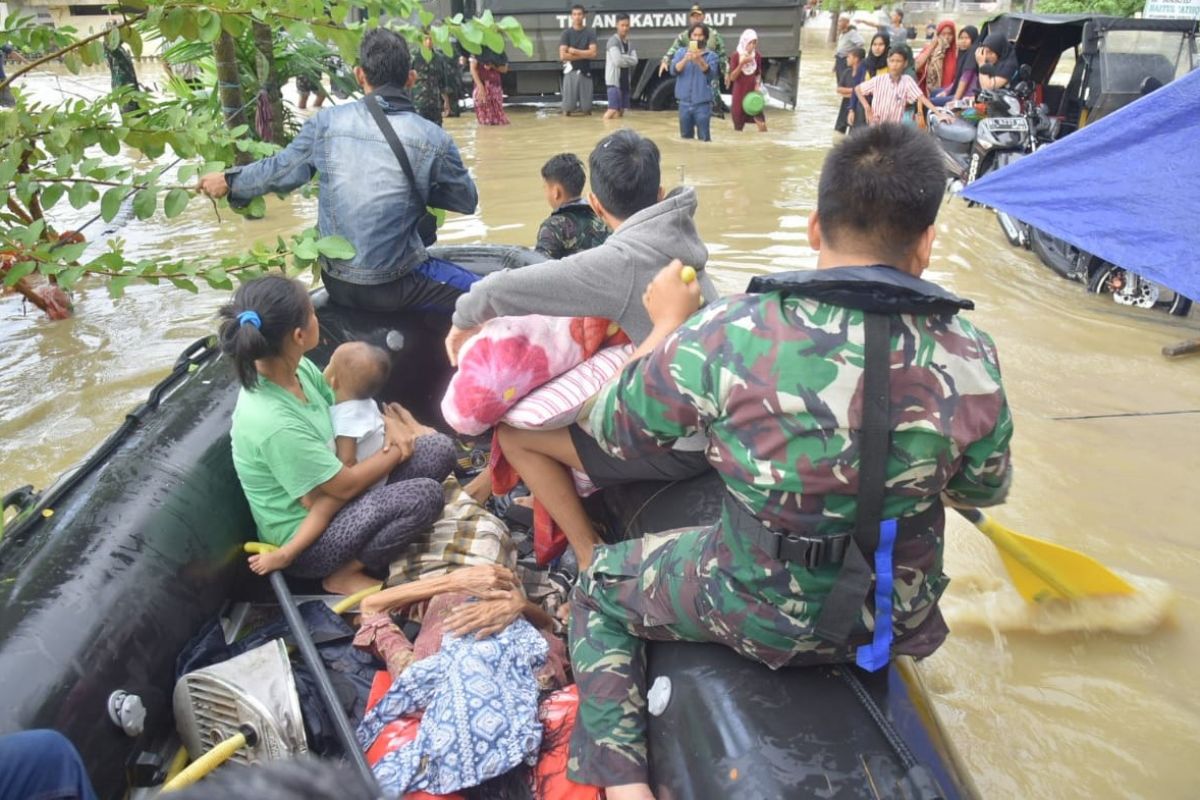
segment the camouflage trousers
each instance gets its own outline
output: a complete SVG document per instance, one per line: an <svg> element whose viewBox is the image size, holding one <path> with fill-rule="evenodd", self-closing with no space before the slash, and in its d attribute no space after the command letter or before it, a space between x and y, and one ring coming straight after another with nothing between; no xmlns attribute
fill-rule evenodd
<svg viewBox="0 0 1200 800"><path fill-rule="evenodd" d="M845 645L834 645L815 636L816 620L838 569L814 571L772 559L762 551L715 526L649 534L642 539L597 548L593 565L581 576L571 598L570 654L581 701L570 748L569 775L576 782L606 786L647 781L645 640L715 642L772 668L853 661L856 647L871 640L873 602L865 603L861 620ZM946 580L940 576L930 585L925 580L934 555L918 540L898 545L894 654L929 655L945 637L947 631L935 604Z"/></svg>

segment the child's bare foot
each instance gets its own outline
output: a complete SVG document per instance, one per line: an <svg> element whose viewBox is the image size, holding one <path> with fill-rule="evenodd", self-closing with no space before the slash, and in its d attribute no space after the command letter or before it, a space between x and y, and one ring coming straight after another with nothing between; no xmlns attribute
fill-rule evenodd
<svg viewBox="0 0 1200 800"><path fill-rule="evenodd" d="M348 596L365 589L378 585L379 581L365 574L362 563L352 561L340 568L322 581L322 587L328 593Z"/></svg>
<svg viewBox="0 0 1200 800"><path fill-rule="evenodd" d="M273 571L285 569L295 560L291 553L283 549L279 549L271 552L252 555L249 558L249 568L258 575L266 575Z"/></svg>
<svg viewBox="0 0 1200 800"><path fill-rule="evenodd" d="M655 800L654 796L648 784L641 783L605 787L605 795L608 800Z"/></svg>

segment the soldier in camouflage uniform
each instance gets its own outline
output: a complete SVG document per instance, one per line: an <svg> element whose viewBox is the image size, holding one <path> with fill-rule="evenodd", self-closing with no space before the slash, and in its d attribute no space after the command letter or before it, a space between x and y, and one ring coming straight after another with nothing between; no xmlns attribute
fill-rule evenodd
<svg viewBox="0 0 1200 800"><path fill-rule="evenodd" d="M600 547L572 596L570 648L581 700L569 767L572 780L608 786L610 800L651 797L647 783L645 639L718 642L770 667L854 661L857 646L891 634L883 655L929 656L948 634L936 604L949 579L942 573L943 498L957 505L984 506L1002 501L1010 479L1009 446L1012 428L994 345L987 335L954 313L971 304L918 277L928 263L942 182L938 148L919 132L888 124L849 137L831 152L823 169L817 210L809 220L810 240L819 251L818 270L756 279L749 293L712 303L671 331L699 303L694 287L680 282L677 262L660 273L643 299L656 327L627 368L597 396L589 420L592 434L603 450L622 458L645 457L698 430L708 434L707 456L729 491L720 523L712 526L647 535L644 539ZM817 622L840 572L837 559L807 563L772 556L766 541L846 538L858 516L864 430L864 322L867 310L882 318L891 352L884 361L890 440L881 474L883 515L896 521L891 626L875 632L874 585L850 617L850 637L839 644L817 635ZM891 195L891 205L880 211L880 198Z"/></svg>
<svg viewBox="0 0 1200 800"><path fill-rule="evenodd" d="M547 200L554 211L539 227L535 249L554 261L572 254L598 246L606 241L610 231L606 224L581 197L586 178L581 160L573 153L563 153L554 156L544 164L541 171Z"/></svg>
<svg viewBox="0 0 1200 800"><path fill-rule="evenodd" d="M438 125L442 124L446 101L445 95L458 96L453 94L452 87L456 80L461 86L461 77L454 74L457 70L454 61L438 50L431 49L431 60L427 61L420 50L415 53L413 59L413 69L417 74L417 79L411 90L415 108L422 117ZM424 47L431 48L433 43L427 36ZM457 100L454 100L454 108L457 108Z"/></svg>

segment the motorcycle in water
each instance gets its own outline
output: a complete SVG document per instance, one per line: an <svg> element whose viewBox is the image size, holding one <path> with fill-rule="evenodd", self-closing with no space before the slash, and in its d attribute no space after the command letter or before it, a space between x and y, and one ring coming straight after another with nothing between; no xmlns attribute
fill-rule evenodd
<svg viewBox="0 0 1200 800"><path fill-rule="evenodd" d="M947 110L964 110L964 115L951 122L942 122L931 112L928 122L945 155L948 174L948 188L954 190L1033 152L1058 137L1060 121L1050 115L1047 108L1032 101L1033 89L1027 66L1022 66L1020 80L1013 89L983 90L973 99L967 98L947 104ZM1006 237L1013 246L1029 248L1032 240L1031 227L1003 212L997 212L999 222ZM972 124L968 116L976 117L978 121Z"/></svg>

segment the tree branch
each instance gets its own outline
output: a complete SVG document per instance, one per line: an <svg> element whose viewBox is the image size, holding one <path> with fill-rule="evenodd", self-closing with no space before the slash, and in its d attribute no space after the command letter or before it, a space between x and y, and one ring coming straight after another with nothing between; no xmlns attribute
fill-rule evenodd
<svg viewBox="0 0 1200 800"><path fill-rule="evenodd" d="M45 63L60 57L67 53L80 48L94 40L107 36L111 29L107 28L101 31L79 40L66 47L29 62L21 68L15 71L4 80L0 82L0 91L9 86L13 80ZM138 21L146 16L148 12L143 12L115 26L117 29L126 27L134 22Z"/></svg>

